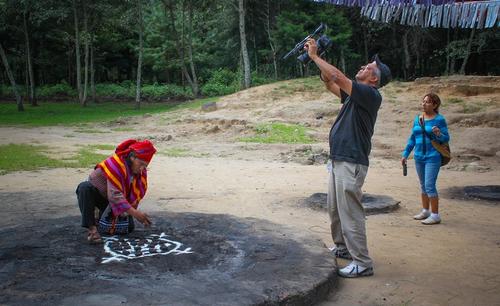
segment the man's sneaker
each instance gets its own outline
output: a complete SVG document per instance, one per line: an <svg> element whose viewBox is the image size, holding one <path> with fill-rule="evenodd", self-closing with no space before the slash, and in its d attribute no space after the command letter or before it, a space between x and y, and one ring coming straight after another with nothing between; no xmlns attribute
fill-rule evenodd
<svg viewBox="0 0 500 306"><path fill-rule="evenodd" d="M358 265L353 262L352 261L349 265L339 270L338 271L338 275L342 277L349 278L353 278L365 276L371 276L374 274L373 269L372 267L364 267L360 265Z"/></svg>
<svg viewBox="0 0 500 306"><path fill-rule="evenodd" d="M429 217L422 221L421 222L422 224L427 225L439 224L441 221L440 217L436 217L430 216Z"/></svg>
<svg viewBox="0 0 500 306"><path fill-rule="evenodd" d="M330 250L334 256L338 258L347 259L351 260L352 259L351 252L350 254L346 247L332 247L334 248L330 248Z"/></svg>
<svg viewBox="0 0 500 306"><path fill-rule="evenodd" d="M422 220L426 219L430 216L430 212L427 211L425 214L423 211L413 217L416 220Z"/></svg>
<svg viewBox="0 0 500 306"><path fill-rule="evenodd" d="M329 249L336 258L340 258L345 259L352 260L352 256L351 255L346 247L340 247L334 246L336 247L329 248Z"/></svg>

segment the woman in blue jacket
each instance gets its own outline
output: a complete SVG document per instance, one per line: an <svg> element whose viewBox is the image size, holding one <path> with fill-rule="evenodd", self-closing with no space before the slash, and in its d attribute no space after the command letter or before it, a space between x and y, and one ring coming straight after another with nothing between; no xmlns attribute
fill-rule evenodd
<svg viewBox="0 0 500 306"><path fill-rule="evenodd" d="M439 107L441 103L440 99L435 93L429 93L424 96L422 103L423 113L415 118L413 125L412 131L405 149L402 154L401 163L406 164L408 157L413 149L416 168L421 187L421 191L422 211L413 218L417 220L422 220L422 223L427 225L438 224L442 221L438 211L439 205L439 199L436 187L436 182L441 164L441 154L431 145L431 139L443 143L447 143L450 138L445 118L439 112ZM425 133L422 129L425 128Z"/></svg>

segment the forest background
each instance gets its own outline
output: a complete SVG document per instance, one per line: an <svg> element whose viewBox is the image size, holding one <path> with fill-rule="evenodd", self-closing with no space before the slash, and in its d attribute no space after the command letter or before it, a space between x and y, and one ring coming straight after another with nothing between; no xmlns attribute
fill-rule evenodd
<svg viewBox="0 0 500 306"><path fill-rule="evenodd" d="M500 75L497 55L500 48L500 32L496 29L450 29L424 28L374 22L360 16L359 9L301 0L222 0L212 1L190 0L175 1L167 0L37 0L0 0L0 53L3 65L0 75L0 100L11 101L16 98L18 110L23 110L23 100L34 106L39 104L40 99L63 101L78 101L82 106L103 101L135 101L136 108L140 108L141 101L182 101L194 98L229 94L248 87L281 80L317 74L315 65L304 66L293 58L284 61L281 57L323 22L328 25L327 35L334 41L333 47L326 54L327 59L351 76L376 53L390 66L395 79L406 81L425 76L439 76L455 74Z"/></svg>

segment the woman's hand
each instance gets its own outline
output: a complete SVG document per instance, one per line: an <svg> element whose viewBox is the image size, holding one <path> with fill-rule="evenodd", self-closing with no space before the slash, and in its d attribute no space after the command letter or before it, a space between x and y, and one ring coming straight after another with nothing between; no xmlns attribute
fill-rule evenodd
<svg viewBox="0 0 500 306"><path fill-rule="evenodd" d="M149 216L146 214L132 207L127 212L145 226L147 227L151 225L151 221Z"/></svg>
<svg viewBox="0 0 500 306"><path fill-rule="evenodd" d="M403 157L402 159L401 157L401 164L404 165L407 163L407 159Z"/></svg>
<svg viewBox="0 0 500 306"><path fill-rule="evenodd" d="M439 128L437 126L433 126L432 129L432 131L436 137L440 137L441 136L441 132Z"/></svg>

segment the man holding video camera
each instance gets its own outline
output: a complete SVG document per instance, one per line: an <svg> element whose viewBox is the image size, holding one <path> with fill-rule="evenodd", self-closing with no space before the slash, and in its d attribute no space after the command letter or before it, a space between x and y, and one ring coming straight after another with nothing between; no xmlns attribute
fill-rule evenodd
<svg viewBox="0 0 500 306"><path fill-rule="evenodd" d="M345 76L341 71L321 58L317 53L318 46L314 39L309 39L304 47L307 51L310 58L320 68L320 77L327 89L341 99L342 107L330 131L329 138L331 166L329 176L328 201L328 207L331 224L331 232L335 247L331 250L337 258L352 259L351 263L338 271L339 276L350 278L373 275L373 263L368 253L365 224L365 213L361 202L362 194L362 189L368 169L369 163L368 157L371 150L371 141L377 116L382 100L378 89L387 84L391 78L391 73L389 67L381 62L376 54L373 61L363 66L357 73L354 81Z"/></svg>

